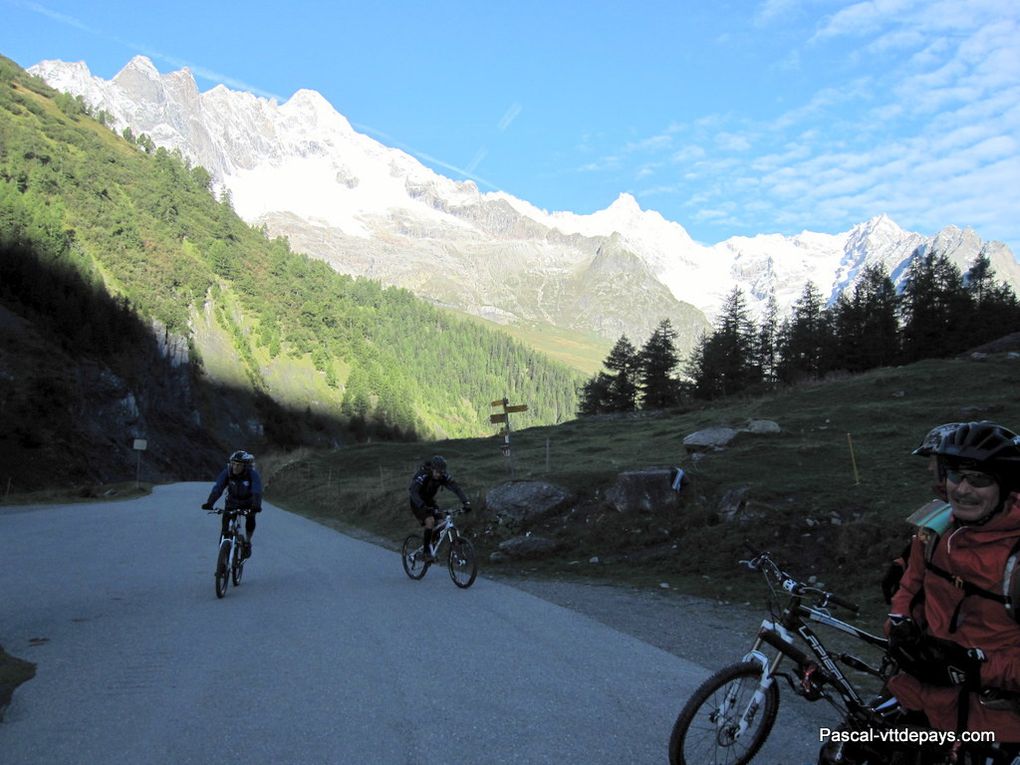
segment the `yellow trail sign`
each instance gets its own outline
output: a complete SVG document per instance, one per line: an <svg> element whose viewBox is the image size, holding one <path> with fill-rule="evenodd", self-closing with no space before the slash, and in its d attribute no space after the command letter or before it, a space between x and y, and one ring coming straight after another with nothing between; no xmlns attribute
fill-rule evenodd
<svg viewBox="0 0 1020 765"><path fill-rule="evenodd" d="M490 415L490 422L495 423L503 423L507 422L507 416L504 412L504 414L496 414Z"/></svg>
<svg viewBox="0 0 1020 765"><path fill-rule="evenodd" d="M506 406L504 410L508 413L522 412L527 410L529 408L525 403L520 405Z"/></svg>

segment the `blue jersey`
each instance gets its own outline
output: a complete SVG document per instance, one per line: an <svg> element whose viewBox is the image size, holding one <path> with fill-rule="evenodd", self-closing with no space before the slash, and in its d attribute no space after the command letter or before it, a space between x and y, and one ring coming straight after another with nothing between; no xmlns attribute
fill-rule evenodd
<svg viewBox="0 0 1020 765"><path fill-rule="evenodd" d="M229 465L219 475L208 498L208 503L212 504L227 490L226 509L247 508L261 509L262 483L260 475L254 467L248 467L239 474L232 474Z"/></svg>

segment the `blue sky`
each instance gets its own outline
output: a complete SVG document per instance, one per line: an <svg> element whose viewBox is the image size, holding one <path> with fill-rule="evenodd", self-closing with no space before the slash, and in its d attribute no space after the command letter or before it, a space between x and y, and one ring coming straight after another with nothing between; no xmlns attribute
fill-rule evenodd
<svg viewBox="0 0 1020 765"><path fill-rule="evenodd" d="M448 177L475 179L483 190L503 190L546 209L589 213L607 206L623 191L682 226L707 245L735 235L813 231L836 233L884 212L906 229L929 235L950 224L973 227L984 238L1004 241L1020 256L1020 4L1014 0L680 0L631 3L565 0L366 2L291 0L287 3L178 1L165 3L0 0L0 52L26 67L45 59L84 60L94 74L109 79L136 54L148 55L162 73L189 66L203 91L218 83L283 101L301 87L318 90L363 133L407 151Z"/></svg>

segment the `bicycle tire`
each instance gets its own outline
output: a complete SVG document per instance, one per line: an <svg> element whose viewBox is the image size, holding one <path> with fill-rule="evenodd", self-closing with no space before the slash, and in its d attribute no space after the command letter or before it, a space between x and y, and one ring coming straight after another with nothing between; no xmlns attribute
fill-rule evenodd
<svg viewBox="0 0 1020 765"><path fill-rule="evenodd" d="M476 579L478 568L473 545L469 540L459 537L451 541L448 557L448 568L450 576L455 585L463 589L470 587Z"/></svg>
<svg viewBox="0 0 1020 765"><path fill-rule="evenodd" d="M430 564L424 561L420 535L411 534L404 541L401 552L403 568L408 577L414 580L419 580L423 578L428 569Z"/></svg>
<svg viewBox="0 0 1020 765"><path fill-rule="evenodd" d="M228 583L228 569L230 549L230 544L229 540L223 540L219 549L215 574L215 589L217 598L223 598L226 594Z"/></svg>
<svg viewBox="0 0 1020 765"><path fill-rule="evenodd" d="M234 545L232 558L231 575L232 582L235 587L239 586L242 578L244 563L243 543L238 541Z"/></svg>
<svg viewBox="0 0 1020 765"><path fill-rule="evenodd" d="M754 720L758 725L755 729L746 731L737 741L732 738L734 725L729 717L720 724L715 718L719 710L719 705L731 690L737 694L732 707L737 715L742 714L757 688L762 669L757 662L744 662L725 666L699 686L680 712L673 728L669 744L669 765L703 765L708 762L724 761L730 765L745 765L751 761L771 732L779 708L779 691L774 681L766 693L763 708L758 710ZM747 741L746 749L731 760L731 749ZM720 752L726 757L720 761Z"/></svg>

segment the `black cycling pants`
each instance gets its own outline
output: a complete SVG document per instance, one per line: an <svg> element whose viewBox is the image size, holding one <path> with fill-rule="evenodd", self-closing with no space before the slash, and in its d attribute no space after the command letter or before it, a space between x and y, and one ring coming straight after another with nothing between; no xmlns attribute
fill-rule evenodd
<svg viewBox="0 0 1020 765"><path fill-rule="evenodd" d="M246 535L250 540L256 527L256 513L249 513L245 519L245 529ZM221 538L225 537L228 532L228 527L230 520L230 511L225 510L222 515L221 524Z"/></svg>

